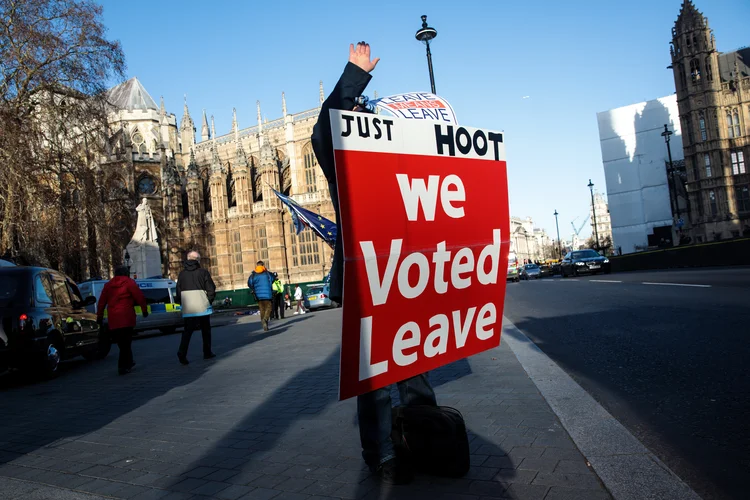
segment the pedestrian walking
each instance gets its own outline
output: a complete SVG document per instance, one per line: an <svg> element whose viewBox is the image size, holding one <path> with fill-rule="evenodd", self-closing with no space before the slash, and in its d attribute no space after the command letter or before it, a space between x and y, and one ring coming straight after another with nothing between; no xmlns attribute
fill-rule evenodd
<svg viewBox="0 0 750 500"><path fill-rule="evenodd" d="M189 364L187 357L188 349L191 337L195 330L200 329L202 334L203 350L204 359L210 359L216 356L212 351L211 344L211 324L210 319L213 312L212 304L216 294L215 285L209 271L200 267L200 254L196 251L190 251L187 256L187 260L184 264L184 269L179 275L176 288L177 300L181 305L182 316L184 321L184 329L177 355L181 364L185 365Z"/></svg>
<svg viewBox="0 0 750 500"><path fill-rule="evenodd" d="M301 314L305 314L306 310L305 312L303 297L303 292L301 286L298 284L296 287L294 295L295 300L297 303L297 308L293 315Z"/></svg>
<svg viewBox="0 0 750 500"><path fill-rule="evenodd" d="M101 328L103 321L105 308L107 312L108 329L111 339L117 343L119 348L118 371L120 375L128 374L135 365L132 351L132 342L133 330L136 324L135 305L140 306L142 315L145 319L149 315L146 299L135 281L129 277L129 270L127 266L116 266L114 278L106 283L103 288L97 304L97 321Z"/></svg>
<svg viewBox="0 0 750 500"><path fill-rule="evenodd" d="M259 305L262 326L264 331L268 331L268 322L271 316L272 309L273 289L273 278L271 274L265 267L263 261L258 261L254 270L248 279L248 286L254 295Z"/></svg>
<svg viewBox="0 0 750 500"><path fill-rule="evenodd" d="M278 277L278 273L273 273L274 280L273 283L273 307L274 315L276 319L283 319L284 317L283 292L283 285L281 281Z"/></svg>
<svg viewBox="0 0 750 500"><path fill-rule="evenodd" d="M371 79L370 73L378 63L379 58L371 59L371 47L363 41L354 46L350 45L349 60L337 84L322 106L312 136L312 144L319 164L327 179L336 216L340 221L340 215L329 110L333 109L360 112L370 112L367 108L360 106L357 102ZM385 482L399 484L410 482L413 476L411 469L396 458L391 436L392 422L390 386L357 396L357 410L363 457L370 470ZM436 397L425 373L397 383L402 405L436 405ZM332 301L342 304L344 255L340 230L336 239L333 264L330 274L330 292Z"/></svg>

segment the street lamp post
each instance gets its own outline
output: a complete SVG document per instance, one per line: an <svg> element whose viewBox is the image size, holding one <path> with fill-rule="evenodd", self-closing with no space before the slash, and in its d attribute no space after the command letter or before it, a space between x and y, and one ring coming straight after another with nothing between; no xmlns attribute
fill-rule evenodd
<svg viewBox="0 0 750 500"><path fill-rule="evenodd" d="M668 125L664 124L664 132L660 133L664 137L667 148L669 165L668 179L671 197L672 199L670 205L674 214L676 214L676 217L679 221L680 215L679 204L677 198L674 177L674 170L671 152L670 139L673 132L668 129Z"/></svg>
<svg viewBox="0 0 750 500"><path fill-rule="evenodd" d="M556 224L557 236L558 246L559 258L562 259L562 251L560 238L559 231L558 215L559 215L556 209L555 210L554 215L556 219Z"/></svg>
<svg viewBox="0 0 750 500"><path fill-rule="evenodd" d="M125 251L124 257L125 263L127 267L128 271L128 275L130 278L130 266L131 260L130 255L127 249Z"/></svg>
<svg viewBox="0 0 750 500"><path fill-rule="evenodd" d="M416 33L415 38L426 44L426 52L427 56L431 88L432 93L436 94L433 70L430 47L430 41L437 36L437 31L433 28L428 26L426 21L427 15L421 15L422 23L422 27Z"/></svg>
<svg viewBox="0 0 750 500"><path fill-rule="evenodd" d="M590 178L588 186L590 188L593 219L594 225L594 230L597 252L600 246L599 244L597 224L593 190L594 185Z"/></svg>

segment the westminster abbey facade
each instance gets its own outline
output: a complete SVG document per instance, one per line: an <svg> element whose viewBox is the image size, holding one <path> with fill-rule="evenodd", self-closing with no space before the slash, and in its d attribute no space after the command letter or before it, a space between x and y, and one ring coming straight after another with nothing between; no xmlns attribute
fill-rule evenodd
<svg viewBox="0 0 750 500"><path fill-rule="evenodd" d="M197 249L202 257L202 266L210 270L219 291L244 289L257 260L261 260L287 284L321 280L330 269L333 250L307 229L296 235L289 213L274 194L273 190L289 195L302 206L331 220L335 217L327 182L317 164L310 140L320 107L294 114L287 112L285 99L282 93L281 117L271 121L261 121L260 102L257 107L257 125L240 129L235 111L230 134L216 135L212 116L210 123L204 112L201 118L200 141L196 140L197 130L186 101L179 127L175 115L165 111L163 101L159 107L138 80L133 78L110 90L110 100L114 106L111 122L113 134L102 166L110 192L134 193L137 199L148 199L157 224L164 276L177 278L187 250ZM321 82L320 103L324 99Z"/></svg>

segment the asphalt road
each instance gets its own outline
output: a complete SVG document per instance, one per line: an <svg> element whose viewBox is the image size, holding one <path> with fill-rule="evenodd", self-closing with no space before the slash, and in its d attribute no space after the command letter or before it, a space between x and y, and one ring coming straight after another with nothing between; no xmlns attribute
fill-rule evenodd
<svg viewBox="0 0 750 500"><path fill-rule="evenodd" d="M750 498L750 268L716 269L628 273L569 279L558 278L508 284L504 314L628 429L706 500Z"/></svg>

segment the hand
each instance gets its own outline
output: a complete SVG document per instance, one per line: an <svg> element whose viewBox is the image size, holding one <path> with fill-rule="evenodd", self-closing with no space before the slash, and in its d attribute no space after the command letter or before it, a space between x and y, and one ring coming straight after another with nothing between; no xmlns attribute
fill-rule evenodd
<svg viewBox="0 0 750 500"><path fill-rule="evenodd" d="M369 73L373 70L381 58L371 59L371 54L370 45L363 41L356 44L356 49L353 44L350 44L350 48L349 61Z"/></svg>

